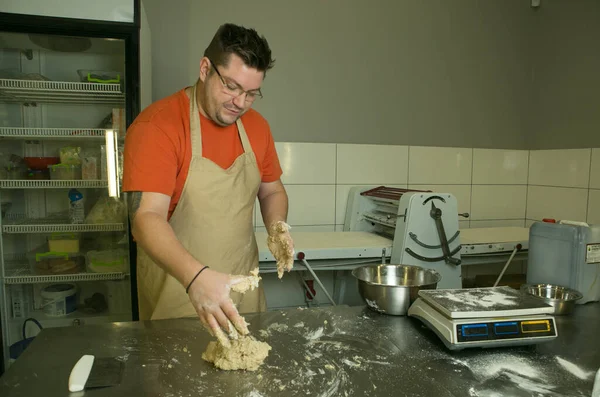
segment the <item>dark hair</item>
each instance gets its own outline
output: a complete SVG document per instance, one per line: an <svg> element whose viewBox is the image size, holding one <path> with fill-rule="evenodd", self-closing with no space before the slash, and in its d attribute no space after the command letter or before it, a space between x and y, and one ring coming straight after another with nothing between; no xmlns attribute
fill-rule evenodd
<svg viewBox="0 0 600 397"><path fill-rule="evenodd" d="M204 56L208 58L217 65L228 66L230 54L235 54L240 57L247 66L254 68L265 73L274 66L274 60L271 55L271 51L265 36L259 36L256 30L247 28L229 23L220 26L212 40L204 52Z"/></svg>

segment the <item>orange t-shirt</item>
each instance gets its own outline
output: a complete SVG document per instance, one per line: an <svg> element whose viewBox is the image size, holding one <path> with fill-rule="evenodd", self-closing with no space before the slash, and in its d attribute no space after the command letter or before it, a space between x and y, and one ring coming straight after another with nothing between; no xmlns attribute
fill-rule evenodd
<svg viewBox="0 0 600 397"><path fill-rule="evenodd" d="M159 192L171 197L169 212L170 218L180 198L188 173L191 157L191 144L189 114L189 99L183 89L176 93L152 104L142 111L128 129L125 142L124 161L123 191ZM262 182L272 182L277 180L283 175L268 122L255 110L250 109L241 118L257 161ZM244 153L236 124L225 127L219 126L200 114L203 157L211 160L224 169L229 168L237 157Z"/></svg>

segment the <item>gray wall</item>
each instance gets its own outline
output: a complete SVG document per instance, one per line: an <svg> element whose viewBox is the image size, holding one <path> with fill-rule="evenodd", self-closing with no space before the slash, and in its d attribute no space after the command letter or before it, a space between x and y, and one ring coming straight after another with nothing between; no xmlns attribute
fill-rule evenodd
<svg viewBox="0 0 600 397"><path fill-rule="evenodd" d="M153 48L153 98L159 99L195 81L201 54L221 22L234 22L255 28L268 38L277 61L264 83L265 98L254 106L269 120L276 141L358 143L526 149L549 146L548 133L562 134L557 147L593 145L590 134L599 115L592 93L597 91L600 50L592 57L592 44L598 41L598 0L543 0L541 10L532 11L529 0L381 0L368 2L360 0L307 0L295 2L275 0L233 0L227 3L184 0L143 0L152 30ZM585 43L578 37L588 33ZM575 122L577 131L570 131Z"/></svg>
<svg viewBox="0 0 600 397"><path fill-rule="evenodd" d="M190 25L189 12L191 0L175 0L167 2L163 0L142 0L151 31L152 49L152 95L154 102L190 84L187 51L191 38L189 32Z"/></svg>
<svg viewBox="0 0 600 397"><path fill-rule="evenodd" d="M533 24L536 33L532 36L532 49L534 56L533 100L531 108L534 114L528 145L531 149L579 148L600 147L600 0L543 0L541 8L533 14Z"/></svg>

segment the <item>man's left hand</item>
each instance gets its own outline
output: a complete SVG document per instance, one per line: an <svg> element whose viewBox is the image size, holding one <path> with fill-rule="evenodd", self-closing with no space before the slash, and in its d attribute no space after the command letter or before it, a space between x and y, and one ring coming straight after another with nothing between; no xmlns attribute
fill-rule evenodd
<svg viewBox="0 0 600 397"><path fill-rule="evenodd" d="M294 245L293 240L289 232L290 226L281 220L272 225L268 230L268 234L267 243L270 250L277 262L278 274L278 278L282 278L284 271L291 271L294 261Z"/></svg>

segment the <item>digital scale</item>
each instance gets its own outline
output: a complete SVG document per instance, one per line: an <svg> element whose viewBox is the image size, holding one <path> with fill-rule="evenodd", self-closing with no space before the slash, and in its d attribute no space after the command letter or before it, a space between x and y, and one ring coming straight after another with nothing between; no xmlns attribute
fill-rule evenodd
<svg viewBox="0 0 600 397"><path fill-rule="evenodd" d="M451 351L475 347L489 347L528 345L554 340L558 335L554 318L551 314L555 309L539 299L506 286L486 288L419 290L419 297L409 308L408 315L417 318L434 331Z"/></svg>

